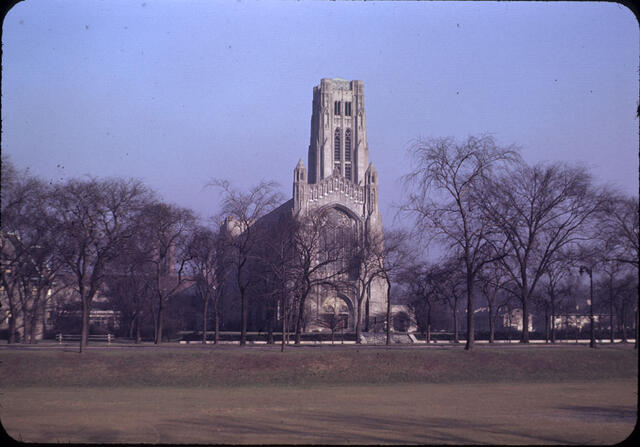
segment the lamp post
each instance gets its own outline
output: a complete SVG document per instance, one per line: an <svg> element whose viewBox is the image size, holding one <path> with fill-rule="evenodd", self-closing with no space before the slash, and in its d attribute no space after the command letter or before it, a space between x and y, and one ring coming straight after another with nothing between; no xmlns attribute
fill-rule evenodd
<svg viewBox="0 0 640 447"><path fill-rule="evenodd" d="M590 298L589 302L590 308L590 348L596 348L595 337L595 329L593 307L593 288L592 273L592 269L586 266L581 266L579 271L581 275L585 272L589 275L590 285Z"/></svg>

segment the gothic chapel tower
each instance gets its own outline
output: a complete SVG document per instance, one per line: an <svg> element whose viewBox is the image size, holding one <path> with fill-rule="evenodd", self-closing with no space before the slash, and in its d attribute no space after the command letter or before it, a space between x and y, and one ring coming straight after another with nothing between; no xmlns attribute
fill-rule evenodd
<svg viewBox="0 0 640 447"><path fill-rule="evenodd" d="M294 172L294 211L307 210L309 206L327 205L334 200L339 201L363 218L370 216L369 220L381 225L378 209L377 172L369 160L369 153L366 135L366 117L364 107L364 83L358 80L350 81L337 78L333 79L324 78L318 86L314 87L310 142L308 153L308 175L303 163L299 162ZM349 197L341 200L337 195L326 201L327 196L334 192L333 183L338 183L337 188Z"/></svg>
<svg viewBox="0 0 640 447"><path fill-rule="evenodd" d="M313 108L311 122L311 137L308 155L309 171L309 183L315 183L331 175L336 170L345 178L357 184L363 182L365 172L368 167L368 149L366 137L366 122L364 106L364 86L362 81L346 81L338 79L322 79L321 84L313 89Z"/></svg>
<svg viewBox="0 0 640 447"><path fill-rule="evenodd" d="M293 213L303 214L312 209L330 207L343 218L352 221L361 236L364 232L382 232L382 225L378 207L378 183L377 172L370 162L366 133L366 118L364 106L364 83L358 80L350 81L338 78L330 79L324 78L318 86L314 87L312 109L310 143L308 151L308 173L301 159L294 170L293 197ZM386 288L377 281L371 286L362 316L365 330L374 330L381 324L380 315L384 314L386 303ZM319 292L316 297L315 314L320 318L323 311L323 299L329 299ZM348 308L352 319L355 303L355 297L339 296Z"/></svg>

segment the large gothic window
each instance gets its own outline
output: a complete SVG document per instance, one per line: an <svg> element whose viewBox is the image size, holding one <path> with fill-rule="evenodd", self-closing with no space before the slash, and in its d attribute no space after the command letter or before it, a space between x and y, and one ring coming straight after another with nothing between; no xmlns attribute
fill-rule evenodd
<svg viewBox="0 0 640 447"><path fill-rule="evenodd" d="M341 144L341 132L340 128L336 128L334 134L334 160L336 161L340 161L341 157L340 158Z"/></svg>
<svg viewBox="0 0 640 447"><path fill-rule="evenodd" d="M355 256L355 252L358 238L358 232L356 220L340 209L332 208L325 211L323 224L322 249L321 247L320 259L329 260L333 261L326 268L339 272L347 278L351 280L356 279L359 269L359 264Z"/></svg>

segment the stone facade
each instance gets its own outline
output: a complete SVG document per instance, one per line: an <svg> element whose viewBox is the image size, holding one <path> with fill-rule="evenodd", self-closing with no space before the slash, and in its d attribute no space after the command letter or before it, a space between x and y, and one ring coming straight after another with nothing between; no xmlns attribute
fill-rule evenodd
<svg viewBox="0 0 640 447"><path fill-rule="evenodd" d="M353 222L357 238L367 232L382 234L382 224L378 206L378 174L370 161L366 133L366 117L364 107L364 85L362 81L324 78L314 89L310 142L308 153L309 172L300 159L294 170L293 195L293 211L295 215L302 215L316 209L331 208ZM306 329L323 330L322 326L312 322L321 320L323 315L332 311L348 316L348 328L352 330L357 313L357 303L355 293L339 293L317 289L309 303L308 314L312 323ZM362 327L364 331L383 330L386 308L386 288L382 279L375 279L367 292L367 299L363 304Z"/></svg>
<svg viewBox="0 0 640 447"><path fill-rule="evenodd" d="M364 108L364 86L362 81L348 81L340 79L322 79L320 84L314 88L312 110L310 143L308 151L308 171L301 159L293 171L293 197L254 224L266 227L277 227L285 215L300 218L316 210L326 210L332 219L343 222L341 227L353 237L361 238L367 232L381 234L382 224L378 206L378 174L369 160L369 152L366 137L366 120ZM343 287L351 291L337 292L331 288L316 287L306 301L304 331L330 331L324 322L329 315L337 316L346 323L346 331L354 330L357 314L357 281L351 276L351 287ZM366 332L383 331L387 300L385 282L377 278L370 286L362 307L362 330ZM221 304L222 330L238 330L240 326L239 290L235 281L230 280L226 284ZM258 301L248 306L248 330L267 331L269 311ZM221 229L236 238L244 230L227 218Z"/></svg>

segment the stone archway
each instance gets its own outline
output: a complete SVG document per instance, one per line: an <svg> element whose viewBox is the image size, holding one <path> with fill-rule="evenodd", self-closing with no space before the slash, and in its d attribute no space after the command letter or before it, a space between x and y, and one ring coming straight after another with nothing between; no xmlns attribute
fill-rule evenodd
<svg viewBox="0 0 640 447"><path fill-rule="evenodd" d="M410 316L405 312L401 311L393 315L392 323L394 331L403 332L407 332L411 324Z"/></svg>
<svg viewBox="0 0 640 447"><path fill-rule="evenodd" d="M319 310L319 316L321 324L324 328L334 331L339 330L348 330L352 329L354 320L353 306L348 298L340 294L334 294L324 299Z"/></svg>

